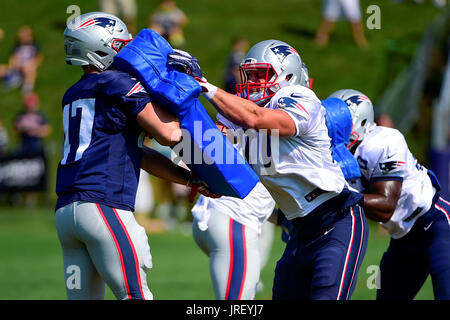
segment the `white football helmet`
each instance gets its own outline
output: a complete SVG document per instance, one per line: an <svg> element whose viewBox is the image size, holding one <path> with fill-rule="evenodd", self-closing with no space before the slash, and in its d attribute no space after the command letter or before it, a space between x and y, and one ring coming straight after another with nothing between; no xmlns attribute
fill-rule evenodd
<svg viewBox="0 0 450 320"><path fill-rule="evenodd" d="M373 105L371 101L367 96L360 92L356 90L350 89L343 89L335 92L331 94L328 98L335 97L340 99L346 102L350 110L352 118L352 130L350 138L350 143L347 148L349 148L359 141L363 140L366 134L373 130L376 125L374 119L374 112Z"/></svg>
<svg viewBox="0 0 450 320"><path fill-rule="evenodd" d="M64 40L67 64L80 66L87 65L93 65L101 71L105 70L112 64L114 56L133 38L128 31L125 23L114 15L101 12L90 12L82 15L73 19L68 25L64 32Z"/></svg>
<svg viewBox="0 0 450 320"><path fill-rule="evenodd" d="M293 85L300 85L309 87L309 80L308 71L298 52L291 46L284 42L276 40L265 40L254 45L250 50L240 65L241 80L241 84L236 85L236 91L241 97L246 98L260 105L264 105L270 97L272 97L277 91L283 87ZM265 78L264 82L254 82L251 78L258 74L257 79Z"/></svg>

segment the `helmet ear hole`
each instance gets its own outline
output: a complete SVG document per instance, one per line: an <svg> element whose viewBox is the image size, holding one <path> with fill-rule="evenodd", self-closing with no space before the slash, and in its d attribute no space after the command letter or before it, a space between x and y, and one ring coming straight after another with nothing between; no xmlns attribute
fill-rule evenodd
<svg viewBox="0 0 450 320"><path fill-rule="evenodd" d="M361 121L361 127L362 127L366 124L367 120L368 119L363 119L365 120Z"/></svg>
<svg viewBox="0 0 450 320"><path fill-rule="evenodd" d="M100 50L94 52L101 57L104 57L108 55L109 54L102 51L98 51Z"/></svg>
<svg viewBox="0 0 450 320"><path fill-rule="evenodd" d="M288 74L285 78L286 81L289 81L293 76L293 74Z"/></svg>

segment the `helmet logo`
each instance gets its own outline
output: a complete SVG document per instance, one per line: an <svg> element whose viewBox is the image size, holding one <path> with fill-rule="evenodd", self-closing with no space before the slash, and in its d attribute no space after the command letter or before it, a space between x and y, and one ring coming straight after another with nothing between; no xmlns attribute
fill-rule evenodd
<svg viewBox="0 0 450 320"><path fill-rule="evenodd" d="M89 19L73 30L77 30L85 28L96 25L104 28L112 34L113 34L115 25L116 25L116 21L112 19L105 17L99 17L97 18Z"/></svg>
<svg viewBox="0 0 450 320"><path fill-rule="evenodd" d="M361 103L365 101L371 102L369 101L371 100L367 97L362 95L356 95L349 97L345 102L350 106L354 105L358 106Z"/></svg>
<svg viewBox="0 0 450 320"><path fill-rule="evenodd" d="M280 62L281 64L285 59L285 58L291 54L295 54L298 55L297 51L293 48L289 46L285 45L278 45L278 46L270 48L270 49L276 55Z"/></svg>

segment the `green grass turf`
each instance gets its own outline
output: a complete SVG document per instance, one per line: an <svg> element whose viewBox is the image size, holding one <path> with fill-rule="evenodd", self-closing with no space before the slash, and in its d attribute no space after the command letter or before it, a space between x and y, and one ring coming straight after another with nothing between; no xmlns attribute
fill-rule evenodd
<svg viewBox="0 0 450 320"><path fill-rule="evenodd" d="M64 286L61 250L57 237L51 208L45 209L0 208L0 300L58 300L66 298ZM155 299L162 300L210 300L215 298L209 276L208 259L194 242L192 236L177 230L161 234L150 234L149 239L154 265L148 274L148 282ZM367 272L367 268L371 265L378 265L381 256L388 244L388 237L382 235L378 232L375 224L371 223L368 249L361 268L356 288L352 300L375 300L375 291L367 288L367 281L372 274ZM280 229L277 228L270 257L261 275L265 290L256 294L256 299L266 300L271 299L271 291L275 265L277 260L281 255L284 245L280 237ZM434 299L429 279L416 298L421 300ZM107 288L106 299L115 299L111 292Z"/></svg>

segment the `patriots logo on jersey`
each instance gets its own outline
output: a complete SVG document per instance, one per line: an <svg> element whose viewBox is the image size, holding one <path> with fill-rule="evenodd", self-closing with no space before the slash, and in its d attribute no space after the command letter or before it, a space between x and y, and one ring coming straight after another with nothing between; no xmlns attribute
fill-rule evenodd
<svg viewBox="0 0 450 320"><path fill-rule="evenodd" d="M355 95L353 96L352 96L345 101L349 106L355 105L357 106L361 103L365 101L371 102L369 101L371 100L367 97L363 95Z"/></svg>
<svg viewBox="0 0 450 320"><path fill-rule="evenodd" d="M287 56L291 54L295 54L298 55L298 52L293 48L289 46L285 45L281 45L274 47L270 48L275 55L276 55L280 62L281 64Z"/></svg>
<svg viewBox="0 0 450 320"><path fill-rule="evenodd" d="M112 34L114 32L114 28L116 24L116 21L112 19L105 17L97 17L99 18L94 18L87 21L86 21L76 28L75 30L86 28L90 26L96 25L104 28Z"/></svg>
<svg viewBox="0 0 450 320"><path fill-rule="evenodd" d="M382 174L386 174L391 171L406 164L406 162L400 161L390 161L388 162L381 163L379 164L381 171L384 173Z"/></svg>
<svg viewBox="0 0 450 320"><path fill-rule="evenodd" d="M126 96L130 96L134 94L142 92L146 92L145 88L138 82L129 90L129 91L126 95Z"/></svg>
<svg viewBox="0 0 450 320"><path fill-rule="evenodd" d="M310 115L308 112L297 100L290 97L283 97L279 99L277 105L281 108L294 107L305 112L309 117Z"/></svg>

